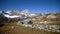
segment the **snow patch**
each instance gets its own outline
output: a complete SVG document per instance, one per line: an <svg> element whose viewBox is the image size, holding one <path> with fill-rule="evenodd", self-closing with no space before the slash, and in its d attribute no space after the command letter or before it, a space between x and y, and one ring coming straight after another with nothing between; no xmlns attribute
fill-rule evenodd
<svg viewBox="0 0 60 34"><path fill-rule="evenodd" d="M15 18L20 17L15 15L12 16L8 15L4 15L5 17L10 18Z"/></svg>

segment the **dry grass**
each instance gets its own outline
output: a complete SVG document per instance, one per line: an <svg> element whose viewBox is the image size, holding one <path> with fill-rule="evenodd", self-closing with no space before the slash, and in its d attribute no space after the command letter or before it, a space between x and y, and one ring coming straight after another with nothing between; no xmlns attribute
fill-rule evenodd
<svg viewBox="0 0 60 34"><path fill-rule="evenodd" d="M50 32L42 30L34 29L28 28L27 26L27 28L23 26L19 25L18 25L15 23L11 23L9 24L5 24L5 26L1 27L0 28L0 34L60 34L56 32Z"/></svg>

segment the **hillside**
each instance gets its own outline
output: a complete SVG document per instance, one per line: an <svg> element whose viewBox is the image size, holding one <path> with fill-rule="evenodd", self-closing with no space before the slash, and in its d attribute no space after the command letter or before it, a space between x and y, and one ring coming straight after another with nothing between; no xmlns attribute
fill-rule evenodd
<svg viewBox="0 0 60 34"><path fill-rule="evenodd" d="M4 27L0 27L0 34L60 34L56 32L52 32L50 31L51 32L42 30L37 29L33 29L28 27L23 27L25 26L18 25L15 23L11 23L9 24L10 23L6 24L5 25Z"/></svg>
<svg viewBox="0 0 60 34"><path fill-rule="evenodd" d="M37 16L39 17L32 18L33 24L47 24L52 25L50 24L55 25L60 25L60 13L49 13L51 14L46 14L42 16Z"/></svg>
<svg viewBox="0 0 60 34"><path fill-rule="evenodd" d="M26 10L22 11L22 14L20 14L21 12L20 13L19 12L13 11L13 13L12 13L13 15L12 16L10 12L7 14L6 13L0 13L0 34L60 34L60 12L57 12L57 13L48 13L48 14L41 15L40 13L30 14L27 12L27 14L25 12L26 12ZM19 17L15 17L14 15L19 16ZM25 14L24 14L25 13ZM13 18L12 18L13 17Z"/></svg>

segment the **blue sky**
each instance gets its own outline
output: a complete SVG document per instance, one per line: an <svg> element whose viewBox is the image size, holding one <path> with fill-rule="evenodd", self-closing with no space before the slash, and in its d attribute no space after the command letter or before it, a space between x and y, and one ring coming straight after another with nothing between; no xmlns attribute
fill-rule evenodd
<svg viewBox="0 0 60 34"><path fill-rule="evenodd" d="M22 10L27 9L31 12L30 13L40 12L44 14L51 12L56 12L60 11L60 0L0 0L0 10Z"/></svg>

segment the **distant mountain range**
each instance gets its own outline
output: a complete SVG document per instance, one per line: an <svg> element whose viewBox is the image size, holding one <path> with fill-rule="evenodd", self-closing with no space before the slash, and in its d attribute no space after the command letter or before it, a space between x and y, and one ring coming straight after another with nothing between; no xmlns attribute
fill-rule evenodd
<svg viewBox="0 0 60 34"><path fill-rule="evenodd" d="M21 10L10 10L4 11L0 11L0 22L5 22L6 19L6 22L11 22L18 21L22 19L30 18L38 16L40 16L42 15L38 13L32 14L30 14L28 9L23 10L19 11Z"/></svg>
<svg viewBox="0 0 60 34"><path fill-rule="evenodd" d="M0 11L0 13L4 14L5 17L9 18L13 18L18 17L23 18L31 17L40 16L42 14L40 13L30 14L28 9L26 9L21 11L17 10L12 10L4 11ZM13 16L14 16L15 17L13 17Z"/></svg>
<svg viewBox="0 0 60 34"><path fill-rule="evenodd" d="M32 18L32 20L34 24L36 22L36 23L43 23L49 21L49 22L52 21L54 19L54 20L60 20L60 12L48 13L48 14L45 14L43 15L41 13L38 13L39 12L32 14L30 14L28 9L22 10L21 11L20 10L7 10L7 11L0 11L0 22L5 22L6 21L6 22L16 22L22 20L22 19L26 19L26 18ZM50 19L50 20L49 19ZM52 19L52 20L51 19Z"/></svg>

